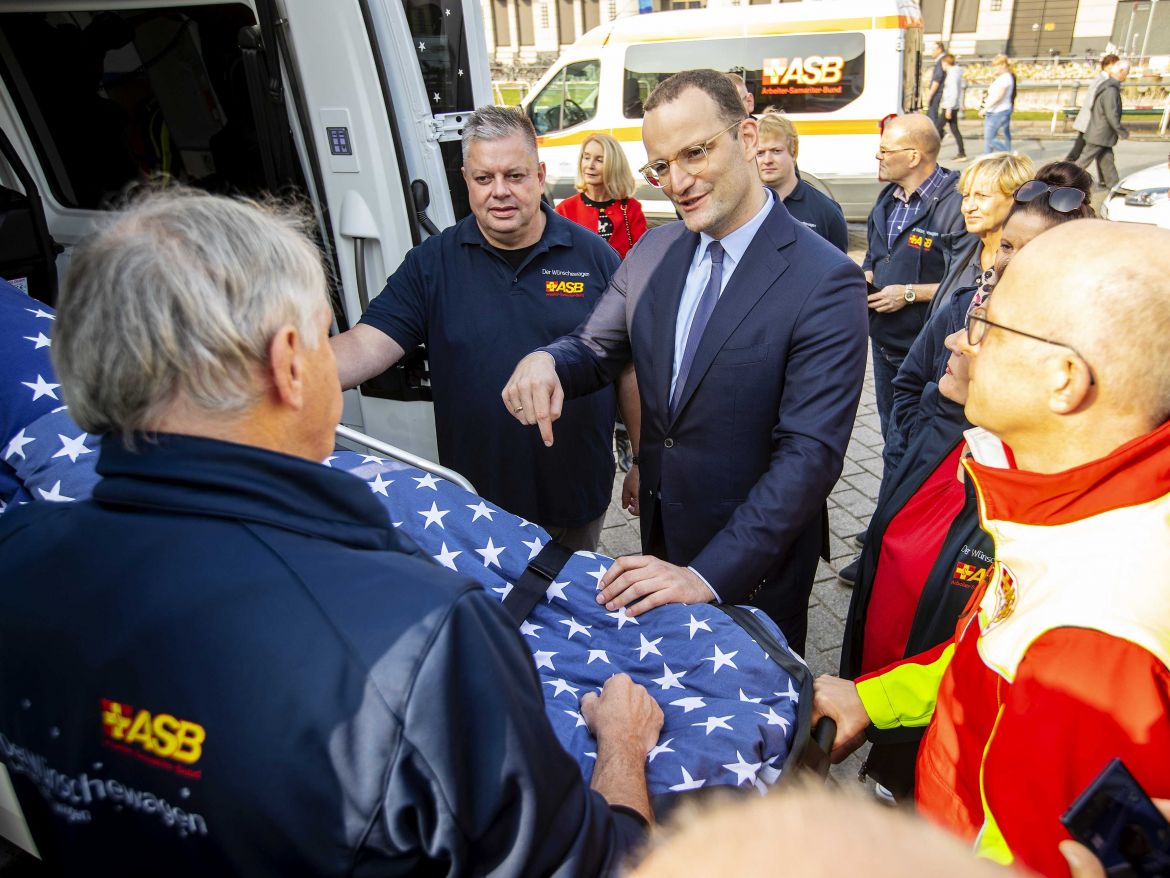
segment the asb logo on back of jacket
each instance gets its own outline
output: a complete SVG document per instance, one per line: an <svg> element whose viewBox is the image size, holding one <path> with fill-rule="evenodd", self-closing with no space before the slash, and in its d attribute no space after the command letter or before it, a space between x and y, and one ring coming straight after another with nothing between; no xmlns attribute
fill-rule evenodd
<svg viewBox="0 0 1170 878"><path fill-rule="evenodd" d="M192 766L201 759L206 733L202 725L164 713L153 714L147 709L136 709L130 705L107 699L101 699L101 719L105 745L158 767L162 767L190 777L199 777L202 772L185 766Z"/></svg>

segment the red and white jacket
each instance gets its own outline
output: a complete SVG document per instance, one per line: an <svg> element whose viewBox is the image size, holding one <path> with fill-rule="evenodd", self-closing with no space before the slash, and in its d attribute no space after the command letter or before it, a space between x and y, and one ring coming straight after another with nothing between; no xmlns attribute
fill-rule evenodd
<svg viewBox="0 0 1170 878"><path fill-rule="evenodd" d="M1020 864L1048 877L1070 874L1056 844L1068 836L1058 818L1112 757L1120 756L1151 797L1170 796L1170 430L1170 423L1101 459L1062 473L1043 475L968 460L967 467L979 495L982 524L995 541L996 564L984 592L975 596L953 639L927 653L890 666L858 681L858 692L878 728L930 725L919 753L916 798L922 814L974 842L977 853L1000 862ZM973 450L986 445L974 437Z"/></svg>

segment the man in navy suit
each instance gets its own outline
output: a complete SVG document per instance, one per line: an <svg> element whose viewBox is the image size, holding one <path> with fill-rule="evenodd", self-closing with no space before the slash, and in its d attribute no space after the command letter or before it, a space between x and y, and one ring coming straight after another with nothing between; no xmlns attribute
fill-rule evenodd
<svg viewBox="0 0 1170 878"><path fill-rule="evenodd" d="M598 600L615 612L624 606L631 617L664 603L752 602L774 617L795 650L804 650L808 602L822 540L820 511L841 470L864 375L867 336L866 291L862 273L846 256L800 223L760 184L756 168L758 122L746 116L734 88L720 72L699 70L681 72L661 83L646 101L643 134L649 161L642 173L670 197L684 220L649 231L619 269L594 310L577 331L522 359L502 393L504 402L520 422L538 426L548 446L564 399L580 396L613 380L632 358L643 404L639 459L642 555L619 558L601 580Z"/></svg>

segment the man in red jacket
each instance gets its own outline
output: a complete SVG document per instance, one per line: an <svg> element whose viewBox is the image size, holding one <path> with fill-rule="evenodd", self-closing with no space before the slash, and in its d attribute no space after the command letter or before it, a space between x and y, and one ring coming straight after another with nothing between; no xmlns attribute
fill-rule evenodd
<svg viewBox="0 0 1170 878"><path fill-rule="evenodd" d="M979 855L1053 876L1070 874L1057 844L1068 836L1058 818L1112 757L1120 756L1151 796L1170 796L1170 592L1165 585L1170 559L1170 406L1170 312L1165 303L1165 278L1170 270L1170 233L1154 228L1081 220L1045 232L1018 256L987 305L971 310L964 355L971 359L967 417L1000 438L1010 451L985 432L969 439L977 461L966 464L979 494L982 524L995 540L996 565L975 611L961 621L953 640L853 682L828 677L818 680L814 713L838 719L837 756L849 751L871 722L879 728L929 725L918 759L916 800L923 814L973 842Z"/></svg>

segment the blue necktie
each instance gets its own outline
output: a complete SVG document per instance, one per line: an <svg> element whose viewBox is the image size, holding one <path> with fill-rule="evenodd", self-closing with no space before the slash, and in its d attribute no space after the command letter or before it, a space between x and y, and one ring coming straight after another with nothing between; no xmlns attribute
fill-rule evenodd
<svg viewBox="0 0 1170 878"><path fill-rule="evenodd" d="M680 365L674 391L670 401L670 418L674 418L684 388L698 347L707 323L719 297L721 286L724 250L719 242L713 240L707 247L711 262L711 272L707 283L699 300L692 322Z"/></svg>

